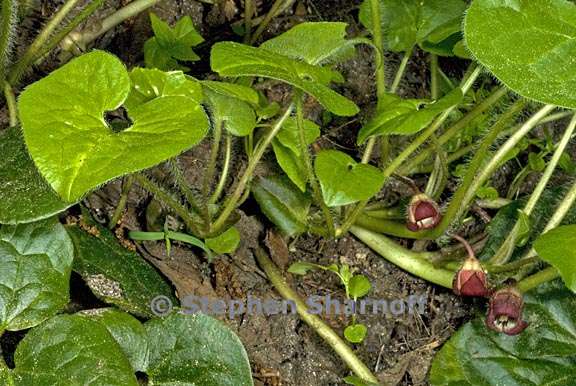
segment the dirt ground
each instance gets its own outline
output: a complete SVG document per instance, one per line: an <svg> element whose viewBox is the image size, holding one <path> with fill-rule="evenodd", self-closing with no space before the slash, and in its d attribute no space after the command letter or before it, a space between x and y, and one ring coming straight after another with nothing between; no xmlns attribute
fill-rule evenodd
<svg viewBox="0 0 576 386"><path fill-rule="evenodd" d="M303 236L289 245L289 253L275 256L276 263L285 268L294 261L307 261L326 265L337 262L347 264L368 277L372 284L371 298L403 299L411 295L424 295L427 299L425 313L421 315L364 315L358 319L368 327L368 338L355 347L360 357L390 385L425 385L431 360L438 347L464 322L475 312L482 312L469 302L464 304L449 291L429 284L402 271L387 262L352 237L329 241L310 236ZM341 385L343 377L350 374L346 366L316 334L295 315L249 315L227 322L239 335L247 350L257 383L261 385ZM161 244L147 244L140 252L172 280L180 296L184 290L208 296L239 298L249 296L280 299L254 261L251 249L258 243L262 244L270 224L258 211L256 204L249 199L242 207L243 216L238 226L242 235L241 248L232 256L220 258L210 265L187 247L174 245L171 256L167 257ZM317 145L323 147L339 147L354 152L355 137L362 117L374 108L374 68L370 49L362 46L357 57L341 65L339 69L348 80L340 91L359 105L362 111L361 116L345 119L336 119L323 129L323 134ZM223 0L220 7L190 0L167 0L153 10L162 18L172 22L184 15L190 15L207 42L196 51L204 60L192 65L192 74L200 78L209 77L209 46L216 41L235 38L229 24L241 20L241 7L232 0ZM360 30L356 22L358 1L348 0L296 1L290 11L274 20L263 38L271 37L304 20L344 21L350 23L350 33L357 34ZM119 55L129 66L142 64L142 45L151 34L147 14L142 14L98 40L97 46ZM318 295L344 299L345 294L336 277L325 272L318 272L302 277L290 277L290 281L302 296ZM417 52L410 62L407 74L399 92L405 96L427 97L426 55ZM128 211L121 225L123 231L148 228L146 211L152 204L152 198L136 187L129 196ZM117 180L84 200L97 220L107 221L119 197L120 184ZM209 147L208 138L199 146L181 156L179 161L185 168L189 182L200 181ZM410 194L400 185L391 184L383 198L395 203ZM52 55L29 79L40 78L58 65L57 55ZM72 307L89 308L98 303L88 294L80 296L73 293L76 304ZM10 352L23 334L6 334L1 343L4 351ZM327 316L327 322L337 331L342 331L348 322L341 317ZM258 175L275 172L274 160L269 157L258 170ZM244 166L241 145L237 143L234 166L239 169ZM285 89L277 88L268 91L270 96L280 100L286 98ZM26 27L31 31L36 29L44 16L38 13ZM392 55L387 60L391 75L400 59ZM61 1L44 2L46 16ZM461 71L460 63L443 63L455 71ZM270 1L257 1L261 10L267 10ZM75 283L73 291L89 291L80 283ZM316 105L309 108L311 118L319 111ZM127 1L115 0L107 3L117 6ZM161 178L164 169L161 165L156 172ZM237 176L240 169L230 173Z"/></svg>

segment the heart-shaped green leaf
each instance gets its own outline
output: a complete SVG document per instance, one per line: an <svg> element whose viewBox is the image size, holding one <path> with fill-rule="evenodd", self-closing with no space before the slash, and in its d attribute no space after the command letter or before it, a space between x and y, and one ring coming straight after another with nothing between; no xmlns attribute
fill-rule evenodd
<svg viewBox="0 0 576 386"><path fill-rule="evenodd" d="M22 386L52 386L65 384L70 385L110 385L139 386L128 360L121 348L106 328L100 323L78 315L61 315L53 318L28 333L16 349L14 360L16 368L12 371L12 382L7 385Z"/></svg>
<svg viewBox="0 0 576 386"><path fill-rule="evenodd" d="M379 0L383 40L389 50L397 52L404 52L409 50L415 45L427 42L438 43L459 32L462 18L467 4L461 0ZM372 24L371 0L366 0L360 5L359 20L366 28L372 31Z"/></svg>
<svg viewBox="0 0 576 386"><path fill-rule="evenodd" d="M576 225L566 225L551 230L540 236L534 243L534 248L542 260L547 262L558 269L563 280L567 287L574 292L576 292Z"/></svg>
<svg viewBox="0 0 576 386"><path fill-rule="evenodd" d="M148 335L143 325L135 318L129 314L113 308L101 308L82 311L76 315L87 318L104 326L116 341L128 359L134 372L144 372L148 366Z"/></svg>
<svg viewBox="0 0 576 386"><path fill-rule="evenodd" d="M463 97L460 88L456 88L442 98L433 103L427 104L424 101L411 99L405 100L398 97L393 101L381 106L374 117L365 125L361 129L358 136L358 144L363 143L368 137L376 135L409 135L414 134L427 127L432 121L437 116L445 110L460 103ZM419 108L423 104L427 105L423 108Z"/></svg>
<svg viewBox="0 0 576 386"><path fill-rule="evenodd" d="M533 291L525 296L524 318L530 324L521 334L512 337L489 330L485 325L482 316L463 326L442 348L433 361L430 377L430 381L433 386L468 386L519 385L525 386L540 385L572 385L576 372L576 298L558 282Z"/></svg>
<svg viewBox="0 0 576 386"><path fill-rule="evenodd" d="M310 197L301 191L285 176L274 176L269 178L260 178L256 180L252 187L253 194L262 211L268 218L273 223L289 236L293 236L305 232L308 228L308 215L311 203Z"/></svg>
<svg viewBox="0 0 576 386"><path fill-rule="evenodd" d="M55 218L38 222L13 226L3 226L0 230L0 331L7 330L20 330L33 327L54 315L65 306L69 298L69 278L74 255L72 243L63 227Z"/></svg>
<svg viewBox="0 0 576 386"><path fill-rule="evenodd" d="M187 96L160 96L146 103L130 106L129 115L134 124L122 132L113 132L104 119L105 112L117 109L127 98L131 90L130 78L123 64L113 55L100 51L94 51L75 59L29 87L21 94L18 104L26 143L31 156L41 173L60 196L67 201L76 201L89 191L114 178L150 167L182 152L200 141L208 130L208 120L200 104Z"/></svg>
<svg viewBox="0 0 576 386"><path fill-rule="evenodd" d="M272 143L274 152L278 163L290 179L295 184L299 187L301 191L305 192L307 184L307 176L304 162L302 156L300 144L299 131L295 118L288 118ZM320 127L313 122L308 120L304 120L304 131L305 141L307 145L311 144L317 139L320 134Z"/></svg>
<svg viewBox="0 0 576 386"><path fill-rule="evenodd" d="M226 130L233 135L242 137L250 134L256 126L256 114L253 108L247 103L230 96L207 89L205 93L208 105L215 123L218 124L223 124Z"/></svg>
<svg viewBox="0 0 576 386"><path fill-rule="evenodd" d="M68 208L72 204L63 202L41 175L28 154L19 128L13 127L0 132L0 187L0 223L7 224L27 223L47 218Z"/></svg>
<svg viewBox="0 0 576 386"><path fill-rule="evenodd" d="M106 228L84 217L81 224L67 226L67 230L74 244L76 252L74 264L74 270L80 274L97 297L124 310L142 316L151 317L155 316L150 307L151 301L158 296L164 296L169 298L173 304L177 304L172 289L165 281L161 275L138 254L122 247L112 233Z"/></svg>
<svg viewBox="0 0 576 386"><path fill-rule="evenodd" d="M144 324L148 333L150 350L149 365L147 373L151 384L158 385L169 385L182 384L212 386L248 386L253 385L250 366L244 347L236 335L220 321L203 314L190 315L179 313L174 313L164 319L154 319Z"/></svg>
<svg viewBox="0 0 576 386"><path fill-rule="evenodd" d="M363 275L354 275L350 280L348 284L348 288L349 296L353 298L353 299L360 298L368 294L371 288L371 284L367 277Z"/></svg>
<svg viewBox="0 0 576 386"><path fill-rule="evenodd" d="M347 23L338 22L306 22L297 25L286 32L278 36L263 43L260 47L294 59L302 60L310 64L322 64L331 63L349 58L355 55L354 46L355 42L352 40L345 40Z"/></svg>
<svg viewBox="0 0 576 386"><path fill-rule="evenodd" d="M540 1L524 0L505 1L483 0L474 0L466 15L464 28L466 44L477 60L491 71L501 82L522 96L542 102L572 108L576 108L576 64L573 60L576 50L576 5L572 2L564 0L544 0Z"/></svg>
<svg viewBox="0 0 576 386"><path fill-rule="evenodd" d="M344 331L344 335L347 340L352 343L361 343L365 338L367 334L367 328L365 325L357 323L359 324L350 325L346 327Z"/></svg>
<svg viewBox="0 0 576 386"><path fill-rule="evenodd" d="M212 46L211 55L211 66L213 70L226 77L257 76L280 80L300 89L313 96L327 109L337 115L348 116L354 115L358 112L358 108L353 102L332 90L327 85L331 82L339 82L343 80L340 74L330 69L312 65L276 53L262 48L257 48L233 42L219 42Z"/></svg>
<svg viewBox="0 0 576 386"><path fill-rule="evenodd" d="M346 154L342 152L334 150L326 150L321 152L316 156L315 163L315 171L320 183L324 200L327 205L332 207L345 205L368 199L377 193L381 188L384 182L384 178L382 172L377 168L373 166L365 164L359 164Z"/></svg>

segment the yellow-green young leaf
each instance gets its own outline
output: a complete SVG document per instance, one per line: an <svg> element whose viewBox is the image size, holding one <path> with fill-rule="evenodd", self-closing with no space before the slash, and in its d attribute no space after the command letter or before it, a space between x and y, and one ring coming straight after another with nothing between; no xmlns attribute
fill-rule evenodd
<svg viewBox="0 0 576 386"><path fill-rule="evenodd" d="M205 240L206 246L216 253L220 254L224 254L233 253L237 248L240 242L240 234L235 227L231 227L223 233L216 237L207 239Z"/></svg>
<svg viewBox="0 0 576 386"><path fill-rule="evenodd" d="M354 115L359 111L355 103L332 90L327 85L331 82L339 82L343 81L342 75L333 70L313 65L290 58L262 48L257 48L233 42L220 42L212 45L211 56L211 66L214 71L225 77L256 76L280 80L300 89L311 95L328 110L337 115L346 116Z"/></svg>
<svg viewBox="0 0 576 386"><path fill-rule="evenodd" d="M196 53L190 48L199 44L205 40L202 37L195 29L192 20L189 16L181 17L173 28L159 18L151 12L150 17L152 26L155 36L147 40L144 46L144 54L146 66L166 71L171 70L181 70L186 71L188 68L179 64L178 60L185 61L195 61L200 59Z"/></svg>
<svg viewBox="0 0 576 386"><path fill-rule="evenodd" d="M426 48L425 43L437 44L459 33L461 21L467 4L461 0L379 0L383 40L389 50L397 52L409 51L414 45L419 44ZM373 29L371 6L371 0L364 0L360 7L359 20L369 31ZM454 44L461 38L458 37Z"/></svg>
<svg viewBox="0 0 576 386"><path fill-rule="evenodd" d="M573 59L576 54L576 6L573 2L564 0L518 0L510 1L474 0L466 15L464 28L466 44L476 59L487 68L503 83L515 92L527 98L546 103L572 108L576 108L576 63Z"/></svg>
<svg viewBox="0 0 576 386"><path fill-rule="evenodd" d="M154 69L135 68L129 74L132 85L132 89L124 103L124 105L128 111L141 105L151 101L159 97L176 96L185 96L199 103L203 102L203 94L200 82L186 76L180 71L165 72Z"/></svg>
<svg viewBox="0 0 576 386"><path fill-rule="evenodd" d="M146 371L148 364L148 338L146 330L139 320L129 314L113 308L101 308L82 311L75 315L87 318L100 324L105 327L119 345L132 366L133 372L141 371L142 372Z"/></svg>
<svg viewBox="0 0 576 386"><path fill-rule="evenodd" d="M260 47L292 58L302 60L310 64L321 64L332 63L352 57L355 53L354 46L355 42L351 40L345 40L347 23L338 22L306 22L297 25L286 32L278 36L263 43Z"/></svg>
<svg viewBox="0 0 576 386"><path fill-rule="evenodd" d="M8 330L15 331L33 327L53 316L65 306L69 299L69 281L74 252L72 243L63 227L55 218L42 221L14 226L3 225L0 229L0 330Z"/></svg>
<svg viewBox="0 0 576 386"><path fill-rule="evenodd" d="M576 324L576 297L559 283L553 283L529 292L525 295L524 318L530 325L518 336L510 336L490 330L485 326L483 315L466 324L444 344L434 359L430 374L430 382L432 386L472 386L517 385L521 386L544 385L558 385L571 386L576 375L576 332L574 328Z"/></svg>
<svg viewBox="0 0 576 386"><path fill-rule="evenodd" d="M60 196L66 201L75 202L88 192L111 179L153 166L184 151L198 143L208 131L208 120L200 104L187 96L159 96L143 104L130 106L129 115L133 122L132 126L120 132L114 132L104 120L104 113L121 107L131 91L130 77L123 64L113 55L100 51L94 51L75 59L29 87L21 94L18 104L25 140L31 156L41 173Z"/></svg>
<svg viewBox="0 0 576 386"><path fill-rule="evenodd" d="M121 348L103 324L78 315L60 315L49 320L38 327L31 330L17 347L14 358L15 368L12 372L14 386L45 386L65 384L70 385L108 385L139 386L130 363Z"/></svg>
<svg viewBox="0 0 576 386"><path fill-rule="evenodd" d="M540 236L534 243L534 247L540 258L555 267L559 272L566 286L574 292L576 292L576 225L566 225L551 230Z"/></svg>
<svg viewBox="0 0 576 386"><path fill-rule="evenodd" d="M406 100L396 97L396 101L388 103L378 108L375 116L365 125L361 129L358 135L358 143L361 144L370 136L386 135L409 135L417 133L425 128L440 114L445 110L460 103L463 97L462 93L460 88L456 88L442 98L432 103L427 103L421 100L409 99ZM419 108L423 103L425 107Z"/></svg>
<svg viewBox="0 0 576 386"><path fill-rule="evenodd" d="M363 275L354 275L350 280L348 284L348 290L349 294L353 299L360 298L368 294L371 288L371 284L367 277Z"/></svg>
<svg viewBox="0 0 576 386"><path fill-rule="evenodd" d="M346 327L344 331L344 335L347 340L352 343L361 343L365 338L367 334L367 328L365 325L357 323L359 324L350 325Z"/></svg>
<svg viewBox="0 0 576 386"><path fill-rule="evenodd" d="M327 150L319 152L316 157L314 167L321 186L324 200L327 205L332 207L345 205L368 199L375 195L381 188L384 182L383 175L379 169L370 165L358 163L345 153L334 150Z"/></svg>
<svg viewBox="0 0 576 386"><path fill-rule="evenodd" d="M267 178L258 178L252 186L252 192L261 210L268 218L274 224L287 235L292 236L305 232L308 228L308 215L311 203L311 198L307 194L302 192L285 176L274 176Z"/></svg>
<svg viewBox="0 0 576 386"><path fill-rule="evenodd" d="M145 327L148 333L150 353L147 374L151 385L177 385L228 386L253 386L250 366L246 352L241 342L235 334L221 322L209 316L199 313L192 315L180 313L173 313L167 317L160 319L154 319L146 323Z"/></svg>
<svg viewBox="0 0 576 386"><path fill-rule="evenodd" d="M63 211L72 204L62 201L41 175L28 154L19 127L13 127L0 131L0 223L7 224L28 223L46 218Z"/></svg>
<svg viewBox="0 0 576 386"><path fill-rule="evenodd" d="M173 295L173 291L162 276L138 254L121 246L110 230L83 216L83 222L93 230L91 234L78 225L71 225L66 228L74 244L76 253L73 270L80 274L94 294L100 299L108 303L113 304L126 311L145 317L151 317L155 316L150 307L151 301L158 296L168 297L175 305L177 302Z"/></svg>

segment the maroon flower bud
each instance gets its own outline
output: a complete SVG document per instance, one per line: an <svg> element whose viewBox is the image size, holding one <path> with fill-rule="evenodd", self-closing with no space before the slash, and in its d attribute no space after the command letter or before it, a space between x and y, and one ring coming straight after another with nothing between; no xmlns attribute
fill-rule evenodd
<svg viewBox="0 0 576 386"><path fill-rule="evenodd" d="M513 286L509 286L497 291L490 296L489 307L486 322L487 327L493 330L504 333L508 335L515 335L520 333L527 327L528 323L522 320L522 314L524 302L522 294Z"/></svg>
<svg viewBox="0 0 576 386"><path fill-rule="evenodd" d="M411 200L408 209L408 215L407 228L414 232L425 229L430 229L436 227L440 222L442 218L438 204L425 194L416 194Z"/></svg>
<svg viewBox="0 0 576 386"><path fill-rule="evenodd" d="M483 297L488 296L490 292L487 286L487 279L486 274L477 258L470 256L466 260L454 278L453 285L453 290L457 295L464 296L474 296Z"/></svg>

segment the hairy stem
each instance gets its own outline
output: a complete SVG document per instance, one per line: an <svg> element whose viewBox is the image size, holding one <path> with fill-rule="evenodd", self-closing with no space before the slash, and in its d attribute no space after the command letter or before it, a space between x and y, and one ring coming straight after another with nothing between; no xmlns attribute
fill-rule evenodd
<svg viewBox="0 0 576 386"><path fill-rule="evenodd" d="M280 295L285 299L294 303L297 311L302 320L312 328L340 357L355 374L366 382L377 383L379 382L375 376L370 370L355 354L342 338L317 316L309 312L306 302L289 286L277 267L268 256L261 248L256 248L255 254L259 264L265 272L268 278Z"/></svg>
<svg viewBox="0 0 576 386"><path fill-rule="evenodd" d="M124 178L123 182L122 187L120 198L112 217L109 222L108 227L109 229L113 229L118 223L126 207L129 193L132 186L134 182L134 175L129 175Z"/></svg>
<svg viewBox="0 0 576 386"><path fill-rule="evenodd" d="M447 288L452 288L452 283L454 275L454 271L441 268L437 268L429 261L436 255L428 252L423 252L417 253L402 247L387 237L358 226L354 226L350 228L350 232L367 245L387 260L410 273L431 282Z"/></svg>
<svg viewBox="0 0 576 386"><path fill-rule="evenodd" d="M104 0L93 0L69 22L66 26L62 28L49 39L39 51L34 62L42 57L48 53L67 38L68 35L85 20L91 15L99 8L104 4Z"/></svg>
<svg viewBox="0 0 576 386"><path fill-rule="evenodd" d="M468 206L469 202L464 200L470 188L476 181L478 172L484 164L491 145L508 123L525 107L525 100L518 100L495 122L489 130L488 134L484 137L473 158L468 166L466 174L461 184L454 195L444 216L437 228L432 231L434 236L439 236L447 229L453 221L461 216Z"/></svg>
<svg viewBox="0 0 576 386"><path fill-rule="evenodd" d="M420 133L383 171L384 179L385 181L401 166L404 161L435 133L442 125L456 106L452 106L440 114L429 127ZM369 200L359 202L347 217L342 226L337 232L337 236L345 234L355 221ZM464 95L468 92L481 72L481 67L476 67L471 71L469 76L464 79L461 88Z"/></svg>
<svg viewBox="0 0 576 386"><path fill-rule="evenodd" d="M203 193L206 198L209 194L211 185L215 174L216 166L218 159L223 127L224 122L218 121L215 122L212 142L209 161L206 172L204 176L203 183Z"/></svg>
<svg viewBox="0 0 576 386"><path fill-rule="evenodd" d="M378 100L381 100L386 93L386 80L384 55L384 48L381 21L381 15L380 0L370 0L373 33L372 40L376 48L375 55L379 56L380 60L374 61L379 64L376 70L376 87Z"/></svg>
<svg viewBox="0 0 576 386"><path fill-rule="evenodd" d="M204 235L197 225L197 221L184 205L182 205L179 201L175 199L161 187L142 174L134 174L135 181L143 188L154 195L162 202L173 210L184 222L189 230L195 235L201 237Z"/></svg>
<svg viewBox="0 0 576 386"><path fill-rule="evenodd" d="M439 94L438 71L438 56L435 54L431 54L430 59L430 71L431 93L431 99L434 100L438 99Z"/></svg>
<svg viewBox="0 0 576 386"><path fill-rule="evenodd" d="M254 171L258 163L264 154L269 145L293 110L295 104L291 104L276 122L259 144L249 161L245 171L232 194L228 199L224 205L224 207L219 216L213 224L211 233L217 233L226 222L231 213L235 210L239 200L242 196L243 192L251 178Z"/></svg>
<svg viewBox="0 0 576 386"><path fill-rule="evenodd" d="M245 27L244 35L244 43L249 44L251 40L252 24L252 18L254 14L254 0L244 0L244 29Z"/></svg>
<svg viewBox="0 0 576 386"><path fill-rule="evenodd" d="M561 224L565 217L576 202L576 179L573 184L564 197L556 209L546 225L542 233L545 233L557 227ZM531 259L537 256L536 251L532 248L523 256L522 256L521 260Z"/></svg>
<svg viewBox="0 0 576 386"><path fill-rule="evenodd" d="M190 187L188 182L185 177L182 169L178 163L176 159L170 159L169 162L170 169L176 185L182 195L183 195L193 211L199 216L202 212L202 205L198 201L194 193Z"/></svg>
<svg viewBox="0 0 576 386"><path fill-rule="evenodd" d="M299 140L299 144L301 155L301 159L304 165L307 178L312 190L316 203L321 209L325 219L329 234L334 236L334 230L335 230L333 217L328 207L324 201L320 187L315 175L311 159L309 153L308 145L306 141L304 126L303 109L302 105L303 101L303 94L299 92L295 95L296 105L296 112Z"/></svg>
<svg viewBox="0 0 576 386"><path fill-rule="evenodd" d="M390 92L395 94L397 90L404 75L409 60L412 54L412 49L409 50L405 52L398 69L392 84L390 88Z"/></svg>
<svg viewBox="0 0 576 386"><path fill-rule="evenodd" d="M12 86L16 86L25 72L34 62L38 58L38 54L45 45L48 40L56 29L64 19L73 9L80 0L67 0L58 11L48 22L25 52L18 62L13 67L8 76L8 81Z"/></svg>
<svg viewBox="0 0 576 386"><path fill-rule="evenodd" d="M377 66L375 75L376 79L376 84L377 100L380 101L386 93L386 76L385 71L384 48L381 23L381 12L379 0L369 0L370 2L372 20L373 32L372 40L375 47L375 54L377 58L375 62ZM368 139L361 161L363 163L368 163L376 143L377 137L372 137Z"/></svg>
<svg viewBox="0 0 576 386"><path fill-rule="evenodd" d="M574 115L565 131L563 136L558 145L543 174L524 207L522 212L529 218L550 179L565 149L569 142L576 127L576 115ZM507 262L511 256L520 235L521 225L521 219L518 220L502 245L489 261L491 264L502 264Z"/></svg>
<svg viewBox="0 0 576 386"><path fill-rule="evenodd" d="M271 7L269 11L264 18L260 23L258 27L252 36L250 40L250 44L254 44L258 39L267 27L273 18L279 14L292 4L295 0L276 0Z"/></svg>
<svg viewBox="0 0 576 386"><path fill-rule="evenodd" d="M438 144L443 145L460 133L467 127L469 123L485 112L490 108L508 92L505 87L501 87L487 97L463 117L446 130L438 138ZM435 146L433 145L423 150L409 161L401 168L399 170L399 174L410 174L419 165L431 156L435 150Z"/></svg>
<svg viewBox="0 0 576 386"><path fill-rule="evenodd" d="M209 204L215 204L219 198L224 188L228 176L231 158L232 138L231 134L226 134L225 141L225 146L224 163L216 189L210 198Z"/></svg>
<svg viewBox="0 0 576 386"><path fill-rule="evenodd" d="M14 127L18 125L18 115L16 98L13 91L12 87L6 82L4 84L3 90L6 101L9 114L9 123L10 127Z"/></svg>
<svg viewBox="0 0 576 386"><path fill-rule="evenodd" d="M1 0L0 17L0 85L6 80L6 73L10 60L12 48L12 42L16 20L17 10L16 12L17 4L17 0Z"/></svg>
<svg viewBox="0 0 576 386"><path fill-rule="evenodd" d="M518 290L524 293L533 289L544 283L548 282L555 279L559 277L559 273L557 269L553 267L548 267L532 275L525 278L517 283Z"/></svg>
<svg viewBox="0 0 576 386"><path fill-rule="evenodd" d="M536 263L540 260L536 257L532 257L532 258L520 260L513 261L513 262L501 265L493 265L485 264L484 267L488 272L493 273L499 273L504 272L515 271L527 265Z"/></svg>

